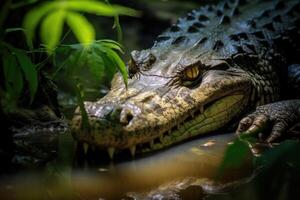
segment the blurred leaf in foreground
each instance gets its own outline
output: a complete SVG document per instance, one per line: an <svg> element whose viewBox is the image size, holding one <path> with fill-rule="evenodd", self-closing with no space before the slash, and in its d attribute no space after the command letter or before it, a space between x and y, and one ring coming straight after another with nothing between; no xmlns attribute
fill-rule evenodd
<svg viewBox="0 0 300 200"><path fill-rule="evenodd" d="M41 38L42 42L46 45L46 48L50 50L54 49L59 42L62 35L63 29L64 21L66 14L66 12L62 9L61 9L56 12L53 12L46 16L42 23L41 28Z"/></svg>
<svg viewBox="0 0 300 200"><path fill-rule="evenodd" d="M23 26L27 33L27 37L30 39L34 38L35 31L39 23L42 23L41 30L41 38L45 45L50 55L59 43L62 33L65 20L70 27L76 37L78 41L84 44L91 44L95 39L95 31L93 26L89 22L81 13L87 13L104 16L108 16L115 17L121 15L134 16L138 15L138 12L132 9L123 6L106 4L107 3L99 1L93 0L84 0L86 1L72 0L64 1L60 1L46 2L35 8L31 10L27 13L23 22Z"/></svg>
<svg viewBox="0 0 300 200"><path fill-rule="evenodd" d="M75 35L79 42L83 44L83 45L90 44L95 38L95 31L93 26L86 18L79 14L75 12L68 12L67 17L67 23Z"/></svg>
<svg viewBox="0 0 300 200"><path fill-rule="evenodd" d="M229 145L225 152L223 160L219 168L219 173L222 174L225 170L232 169L237 169L244 165L247 160L249 160L249 155L251 158L252 152L251 154L251 150L247 142L238 138L236 139L235 139L231 145Z"/></svg>

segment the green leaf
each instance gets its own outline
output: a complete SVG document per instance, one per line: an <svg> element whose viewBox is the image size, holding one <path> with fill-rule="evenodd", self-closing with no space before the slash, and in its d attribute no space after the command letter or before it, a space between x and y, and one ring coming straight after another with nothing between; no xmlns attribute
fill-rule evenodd
<svg viewBox="0 0 300 200"><path fill-rule="evenodd" d="M25 78L28 83L29 87L30 95L30 103L32 103L36 93L38 85L38 78L37 71L35 66L23 51L19 50L16 49L15 52L20 66L23 72Z"/></svg>
<svg viewBox="0 0 300 200"><path fill-rule="evenodd" d="M41 27L41 38L43 43L45 44L48 51L50 53L57 45L58 44L62 34L64 21L66 13L65 10L61 9L60 10L50 13L43 21Z"/></svg>
<svg viewBox="0 0 300 200"><path fill-rule="evenodd" d="M117 71L117 66L115 66L115 65L106 54L103 54L102 56L105 68L106 75L105 73L106 77L107 75L108 80L112 80L112 79L114 75Z"/></svg>
<svg viewBox="0 0 300 200"><path fill-rule="evenodd" d="M91 44L95 39L95 31L93 26L89 22L86 18L81 15L74 12L69 12L67 13L67 17L66 19L67 23L70 27L80 43L85 44Z"/></svg>
<svg viewBox="0 0 300 200"><path fill-rule="evenodd" d="M94 14L104 16L111 16L122 15L133 16L137 16L139 13L133 9L122 6L114 5L107 5L106 3L93 0L88 0L90 1L67 1L66 4L66 8L77 11L79 11Z"/></svg>
<svg viewBox="0 0 300 200"><path fill-rule="evenodd" d="M44 16L47 18L43 21L41 35L43 41L50 49L54 47L58 42L60 38L61 34L62 26L64 19L64 11L68 12L68 23L78 39L82 43L88 43L95 39L95 33L94 29L86 19L75 12L71 11L77 11L89 13L98 15L107 16L115 16L115 24L118 29L118 37L121 38L121 31L120 26L118 22L117 16L120 15L136 16L140 14L133 9L122 6L116 5L109 5L103 2L92 0L81 1L75 0L71 0L67 1L61 1L47 2L31 10L27 13L23 22L23 26L26 31L27 38L32 40L37 26ZM81 24L84 28L79 29Z"/></svg>
<svg viewBox="0 0 300 200"><path fill-rule="evenodd" d="M64 67L67 73L72 76L79 71L74 68L80 69L78 68L88 67L91 73L98 78L96 79L109 78L105 80L110 80L116 71L116 68L120 70L126 85L128 77L126 68L124 63L116 52L117 51L122 51L121 45L113 40L99 40L93 42L90 46L85 48L81 45L77 44L69 45L64 45L56 49L56 52L68 52L68 61Z"/></svg>
<svg viewBox="0 0 300 200"><path fill-rule="evenodd" d="M226 149L223 160L220 165L219 168L217 176L218 178L224 174L224 171L230 169L230 170L234 170L239 168L243 165L244 165L247 160L249 160L249 156L251 156L252 160L254 159L249 146L247 142L239 139L235 139L233 143Z"/></svg>
<svg viewBox="0 0 300 200"><path fill-rule="evenodd" d="M2 58L3 62L3 69L5 84L6 91L10 97L9 100L14 102L15 105L22 91L23 85L23 80L21 71L17 63L15 56L11 55L13 54L7 54L9 55L5 55L5 59L4 57Z"/></svg>
<svg viewBox="0 0 300 200"><path fill-rule="evenodd" d="M86 56L87 64L91 73L96 76L99 80L103 78L104 68L104 62L102 56L97 54L96 52L91 49L89 51L88 49Z"/></svg>
<svg viewBox="0 0 300 200"><path fill-rule="evenodd" d="M107 55L115 65L116 65L120 72L122 76L126 87L127 87L128 77L128 75L126 67L124 62L123 61L116 52L108 48L107 49Z"/></svg>
<svg viewBox="0 0 300 200"><path fill-rule="evenodd" d="M125 64L118 54L108 46L104 45L106 41L106 44L109 44L108 43L117 45L121 46L116 42L112 42L109 40L101 40L103 41L98 41L102 45L98 45L97 48L94 49L100 53L98 54L104 54L103 57L107 59L103 61L107 62L106 63L106 68L110 68L112 72L115 68L119 69L120 72L122 76L126 87L127 87L128 75L127 70ZM107 65L108 64L110 65Z"/></svg>
<svg viewBox="0 0 300 200"><path fill-rule="evenodd" d="M57 2L48 2L30 10L25 16L23 23L23 27L26 31L26 36L27 34L28 39L32 40L34 37L36 28L38 24L45 15L52 10L57 6Z"/></svg>
<svg viewBox="0 0 300 200"><path fill-rule="evenodd" d="M103 46L117 51L121 53L124 53L122 45L115 41L111 40L99 40L95 43L98 43Z"/></svg>
<svg viewBox="0 0 300 200"><path fill-rule="evenodd" d="M100 44L107 43L111 43L116 45L117 46L123 47L122 46L119 42L113 40L107 39L103 39L95 41L95 43L102 43Z"/></svg>

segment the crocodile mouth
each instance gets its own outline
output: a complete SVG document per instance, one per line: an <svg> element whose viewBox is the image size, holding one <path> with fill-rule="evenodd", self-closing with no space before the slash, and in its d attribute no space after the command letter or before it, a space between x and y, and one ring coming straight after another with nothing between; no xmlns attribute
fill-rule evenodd
<svg viewBox="0 0 300 200"><path fill-rule="evenodd" d="M159 131L153 131L146 133L144 138L127 138L127 140L135 140L133 141L127 141L131 146L119 148L114 146L106 145L100 145L105 143L102 137L98 138L98 134L94 133L91 134L94 139L87 139L85 144L83 142L85 151L91 146L101 150L107 150L110 159L113 159L116 154L123 154L125 153L134 157L151 153L170 147L172 145L181 143L197 136L217 130L225 125L235 116L241 111L245 103L245 95L241 92L235 92L231 94L225 94L221 97L206 103L182 114L181 119L172 125L161 127ZM94 140L93 144L89 143Z"/></svg>
<svg viewBox="0 0 300 200"><path fill-rule="evenodd" d="M211 132L226 125L230 120L240 112L245 102L244 94L234 94L217 99L195 109L187 114L182 118L183 120L170 128L161 132L159 136L149 141L137 146L136 151L138 153L144 153L156 151L170 146L176 144L183 142L187 140L203 134Z"/></svg>

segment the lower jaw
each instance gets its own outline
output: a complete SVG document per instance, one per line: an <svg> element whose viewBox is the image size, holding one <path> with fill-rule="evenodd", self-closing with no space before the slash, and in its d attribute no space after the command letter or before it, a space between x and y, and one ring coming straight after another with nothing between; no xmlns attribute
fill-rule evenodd
<svg viewBox="0 0 300 200"><path fill-rule="evenodd" d="M235 94L233 95L227 96L213 102L210 106L206 108L202 114L195 116L193 120L185 122L179 125L177 129L167 134L163 134L163 137L157 137L161 139L156 139L152 146L148 145L139 145L142 147L136 149L138 153L145 153L157 151L185 141L200 135L203 135L217 130L225 126L231 119L240 114L245 106L246 102L245 95Z"/></svg>

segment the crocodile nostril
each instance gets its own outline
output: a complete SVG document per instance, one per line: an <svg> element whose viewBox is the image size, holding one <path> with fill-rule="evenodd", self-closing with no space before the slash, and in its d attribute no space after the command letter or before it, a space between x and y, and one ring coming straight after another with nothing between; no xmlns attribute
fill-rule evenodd
<svg viewBox="0 0 300 200"><path fill-rule="evenodd" d="M131 111L131 110L124 108L121 113L120 118L120 122L125 125L128 125L133 118L134 117Z"/></svg>
<svg viewBox="0 0 300 200"><path fill-rule="evenodd" d="M122 110L122 108L117 106L116 107L112 106L108 109L108 113L107 111L106 115L110 121L114 122L118 122L119 121Z"/></svg>
<svg viewBox="0 0 300 200"><path fill-rule="evenodd" d="M128 104L129 105L114 105L110 104L112 105L103 105L98 115L100 119L101 118L104 119L114 124L120 124L123 126L127 126L132 120L134 118L135 114L138 110L136 107Z"/></svg>

